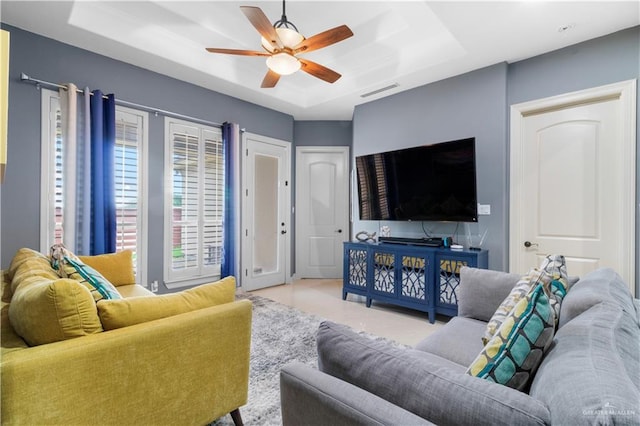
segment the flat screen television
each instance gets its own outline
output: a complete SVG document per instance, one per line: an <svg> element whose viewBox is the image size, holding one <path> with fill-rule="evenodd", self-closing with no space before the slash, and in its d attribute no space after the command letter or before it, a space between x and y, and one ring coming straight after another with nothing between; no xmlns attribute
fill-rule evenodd
<svg viewBox="0 0 640 426"><path fill-rule="evenodd" d="M475 145L475 137L355 157L359 198L360 220L478 222L477 199Z"/></svg>

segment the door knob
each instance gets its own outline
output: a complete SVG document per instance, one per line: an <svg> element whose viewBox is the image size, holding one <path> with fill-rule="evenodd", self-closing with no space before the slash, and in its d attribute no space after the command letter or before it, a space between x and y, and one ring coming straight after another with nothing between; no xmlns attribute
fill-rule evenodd
<svg viewBox="0 0 640 426"><path fill-rule="evenodd" d="M533 246L538 247L538 243L532 243L529 241L525 241L524 244L525 247L528 248L532 247Z"/></svg>
<svg viewBox="0 0 640 426"><path fill-rule="evenodd" d="M342 229L339 229L335 232L339 233L342 233Z"/></svg>
<svg viewBox="0 0 640 426"><path fill-rule="evenodd" d="M287 233L287 231L285 230L281 230L281 234L283 234L283 235Z"/></svg>

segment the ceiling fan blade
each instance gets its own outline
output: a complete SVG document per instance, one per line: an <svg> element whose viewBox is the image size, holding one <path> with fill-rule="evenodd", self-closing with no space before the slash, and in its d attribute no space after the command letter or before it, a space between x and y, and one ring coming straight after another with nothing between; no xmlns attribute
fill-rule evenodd
<svg viewBox="0 0 640 426"><path fill-rule="evenodd" d="M231 54L235 55L254 56L270 56L270 54L266 52L248 50L232 49L218 48L206 48L207 51L213 53Z"/></svg>
<svg viewBox="0 0 640 426"><path fill-rule="evenodd" d="M241 10L260 34L275 48L279 48L282 44L273 26L260 8L251 6L240 6Z"/></svg>
<svg viewBox="0 0 640 426"><path fill-rule="evenodd" d="M353 33L347 25L342 25L323 32L304 40L296 46L293 49L295 53L306 53L334 44L352 36L353 36Z"/></svg>
<svg viewBox="0 0 640 426"><path fill-rule="evenodd" d="M271 88L275 87L280 78L280 75L270 69L268 69L268 71L263 80L261 86L261 88Z"/></svg>
<svg viewBox="0 0 640 426"><path fill-rule="evenodd" d="M305 72L318 78L330 83L333 83L338 80L342 75L324 66L319 64L302 58L298 58L302 65L301 70Z"/></svg>

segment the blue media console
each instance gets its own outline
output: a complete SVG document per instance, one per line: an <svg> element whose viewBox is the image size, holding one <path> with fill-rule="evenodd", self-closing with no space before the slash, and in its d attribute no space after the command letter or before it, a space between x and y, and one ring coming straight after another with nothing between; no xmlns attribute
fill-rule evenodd
<svg viewBox="0 0 640 426"><path fill-rule="evenodd" d="M343 300L346 300L348 292L366 297L366 306L370 307L372 300L376 300L426 312L430 322L434 324L436 313L451 316L457 315L457 296L456 292L459 282L459 271L462 266L467 266L487 269L488 265L488 251L452 250L448 248L401 244L348 242L344 244Z"/></svg>

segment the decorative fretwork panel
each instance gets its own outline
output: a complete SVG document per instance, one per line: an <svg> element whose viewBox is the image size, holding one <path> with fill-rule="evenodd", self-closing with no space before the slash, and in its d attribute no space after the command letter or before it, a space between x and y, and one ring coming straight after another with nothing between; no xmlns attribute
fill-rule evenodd
<svg viewBox="0 0 640 426"><path fill-rule="evenodd" d="M361 250L351 249L349 252L348 262L349 260L349 277L348 281L350 285L366 288L367 282L367 250Z"/></svg>
<svg viewBox="0 0 640 426"><path fill-rule="evenodd" d="M427 301L427 294L426 289L427 285L426 280L426 271L428 263L424 258L408 256L402 256L402 286L401 291L403 296L423 301Z"/></svg>
<svg viewBox="0 0 640 426"><path fill-rule="evenodd" d="M379 257L377 254L377 260L384 259L384 262L375 262L373 288L375 291L393 294L395 293L395 275L393 259L393 255L379 254Z"/></svg>
<svg viewBox="0 0 640 426"><path fill-rule="evenodd" d="M452 259L450 260L440 260L440 302L443 303L458 304L458 300L456 290L460 282L460 267L467 266L468 262L461 260L456 260Z"/></svg>

